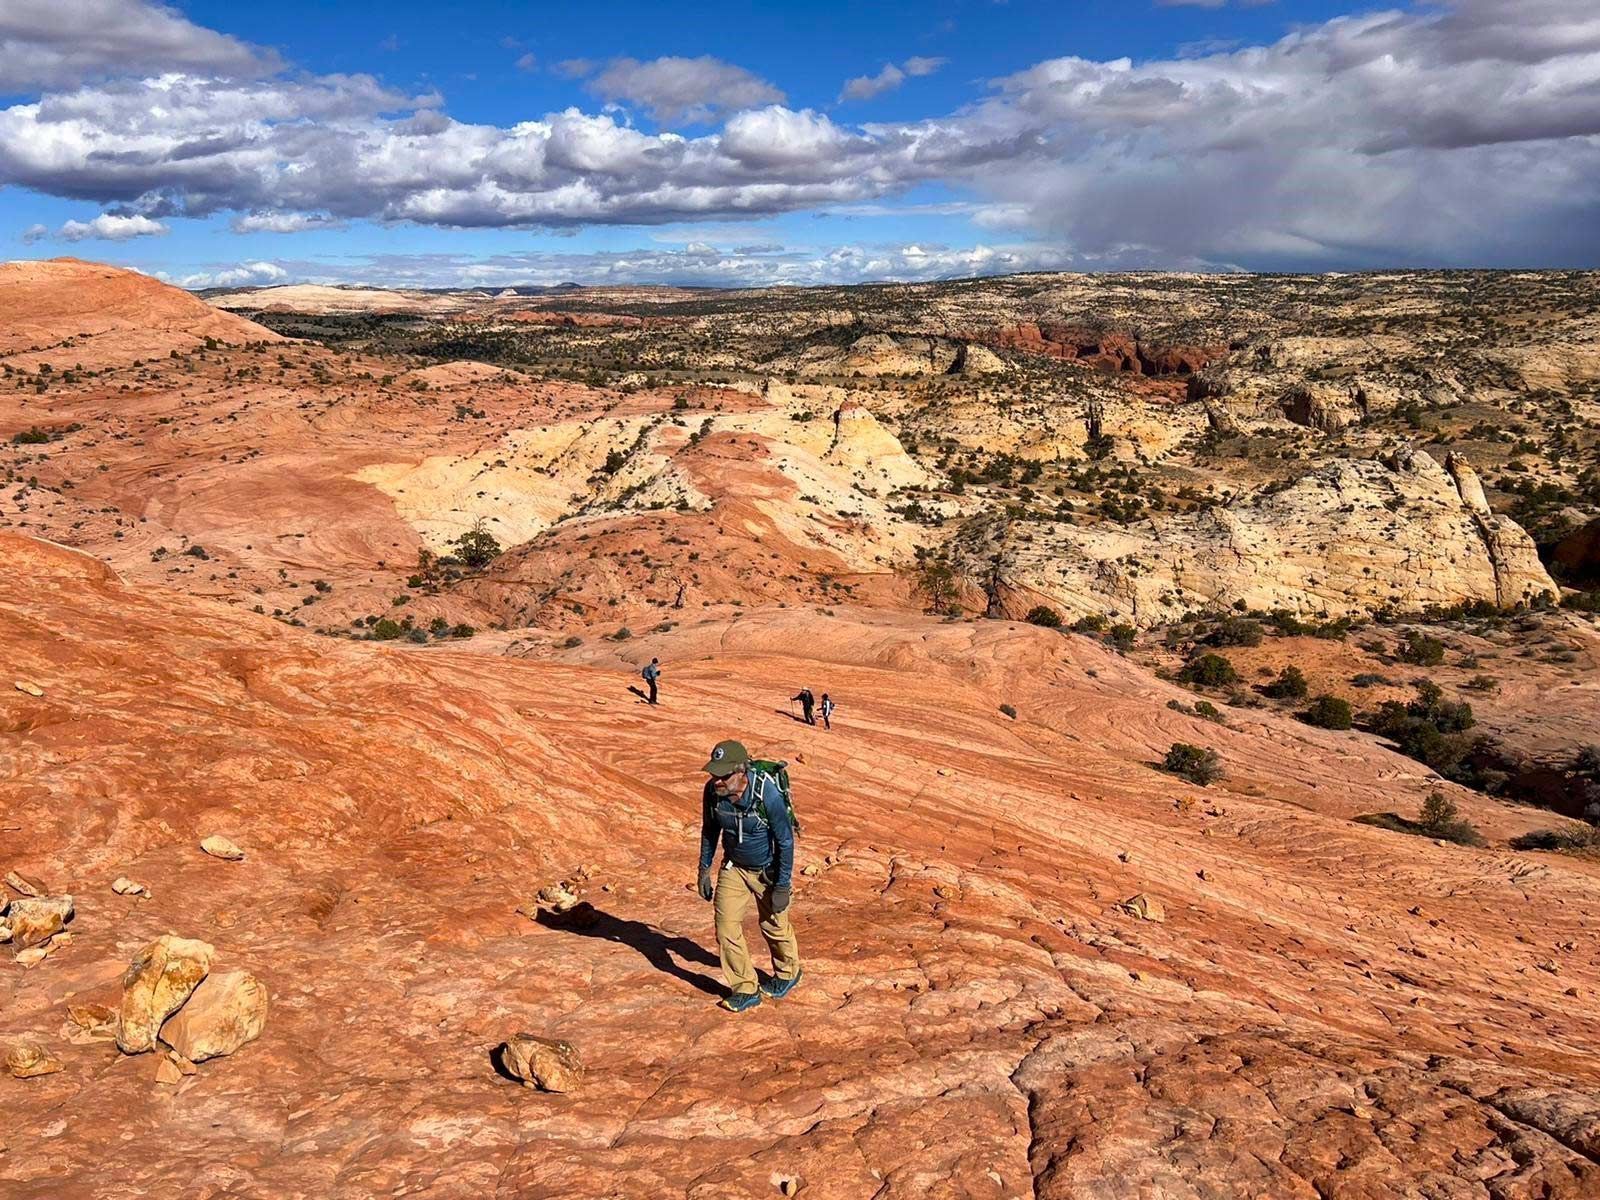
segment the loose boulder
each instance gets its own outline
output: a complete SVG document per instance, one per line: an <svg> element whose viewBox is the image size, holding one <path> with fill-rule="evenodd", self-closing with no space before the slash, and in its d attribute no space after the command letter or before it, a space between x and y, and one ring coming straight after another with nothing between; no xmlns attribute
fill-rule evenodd
<svg viewBox="0 0 1600 1200"><path fill-rule="evenodd" d="M1138 893L1116 906L1123 912L1142 920L1160 923L1165 921L1165 910L1160 901L1144 893Z"/></svg>
<svg viewBox="0 0 1600 1200"><path fill-rule="evenodd" d="M166 934L146 946L132 962L124 976L117 1042L123 1053L135 1054L151 1050L164 1021L186 1001L209 972L214 950L211 944Z"/></svg>
<svg viewBox="0 0 1600 1200"><path fill-rule="evenodd" d="M5 1060L8 1072L16 1079L28 1079L58 1072L63 1069L62 1062L50 1055L38 1042L24 1041L14 1044L10 1049Z"/></svg>
<svg viewBox="0 0 1600 1200"><path fill-rule="evenodd" d="M9 939L18 952L40 945L62 931L74 915L73 896L38 896L13 899L5 906L0 922L9 932Z"/></svg>
<svg viewBox="0 0 1600 1200"><path fill-rule="evenodd" d="M265 1025L268 1009L268 992L259 980L247 971L233 970L209 975L196 987L188 1000L160 1029L159 1039L191 1063L231 1054L260 1035Z"/></svg>
<svg viewBox="0 0 1600 1200"><path fill-rule="evenodd" d="M563 1093L575 1090L583 1078L584 1069L575 1048L569 1042L547 1039L520 1032L497 1049L500 1064L506 1071L527 1086L550 1092Z"/></svg>
<svg viewBox="0 0 1600 1200"><path fill-rule="evenodd" d="M229 839L220 835L212 835L203 839L200 844L201 848L206 854L229 861L239 861L245 857L244 852L234 843Z"/></svg>

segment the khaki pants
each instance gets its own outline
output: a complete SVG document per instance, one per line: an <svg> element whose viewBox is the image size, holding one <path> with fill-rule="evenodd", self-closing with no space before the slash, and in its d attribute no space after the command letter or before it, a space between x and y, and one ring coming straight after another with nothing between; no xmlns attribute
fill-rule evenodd
<svg viewBox="0 0 1600 1200"><path fill-rule="evenodd" d="M770 887L761 881L759 871L741 868L724 862L717 879L714 901L715 926L723 971L733 993L755 993L758 983L745 937L744 922L752 901L756 904L760 930L770 951L774 976L779 979L793 978L801 970L797 942L787 911L775 914L770 907Z"/></svg>

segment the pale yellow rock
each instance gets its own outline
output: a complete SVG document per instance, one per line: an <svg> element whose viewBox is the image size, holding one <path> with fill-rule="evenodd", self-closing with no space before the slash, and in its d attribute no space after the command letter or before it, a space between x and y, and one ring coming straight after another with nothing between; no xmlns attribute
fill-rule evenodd
<svg viewBox="0 0 1600 1200"><path fill-rule="evenodd" d="M124 976L117 1040L119 1048L126 1053L141 1053L152 1049L163 1022L184 1003L209 972L214 950L209 943L165 934L146 946L132 962Z"/></svg>
<svg viewBox="0 0 1600 1200"><path fill-rule="evenodd" d="M220 835L212 835L203 839L200 844L202 850L209 855L229 861L240 861L245 857L244 852L234 843L229 839Z"/></svg>
<svg viewBox="0 0 1600 1200"><path fill-rule="evenodd" d="M148 897L149 893L147 888L142 884L124 877L119 877L112 883L112 890L119 895L128 895Z"/></svg>
<svg viewBox="0 0 1600 1200"><path fill-rule="evenodd" d="M25 897L36 897L44 895L48 890L43 883L36 879L23 875L16 871L9 871L4 878L5 884L13 890ZM0 903L0 909L5 906Z"/></svg>
<svg viewBox="0 0 1600 1200"><path fill-rule="evenodd" d="M59 1072L63 1069L62 1063L49 1054L39 1042L23 1041L13 1045L6 1056L6 1068L13 1077L19 1079L29 1079Z"/></svg>
<svg viewBox="0 0 1600 1200"><path fill-rule="evenodd" d="M196 1062L230 1054L259 1036L264 1028L268 1012L268 992L255 976L242 969L208 975L196 988L185 1004L160 1028L160 1039L185 1059Z"/></svg>
<svg viewBox="0 0 1600 1200"><path fill-rule="evenodd" d="M499 1048L500 1063L508 1072L528 1086L551 1092L568 1092L576 1089L583 1077L584 1069L574 1047L568 1042L543 1038L520 1032Z"/></svg>
<svg viewBox="0 0 1600 1200"><path fill-rule="evenodd" d="M40 945L62 931L74 914L74 903L72 895L23 897L11 900L4 910L4 923L10 930L10 940L19 950Z"/></svg>
<svg viewBox="0 0 1600 1200"><path fill-rule="evenodd" d="M30 681L20 680L15 682L15 689L28 695L37 698L41 697L45 694L43 689Z"/></svg>
<svg viewBox="0 0 1600 1200"><path fill-rule="evenodd" d="M1144 893L1138 893L1117 906L1121 911L1143 920L1160 923L1165 921L1165 910L1160 901Z"/></svg>

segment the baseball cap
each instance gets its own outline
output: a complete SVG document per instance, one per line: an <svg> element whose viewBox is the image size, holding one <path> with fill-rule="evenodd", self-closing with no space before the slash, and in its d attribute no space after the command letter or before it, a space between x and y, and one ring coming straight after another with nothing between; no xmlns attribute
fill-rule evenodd
<svg viewBox="0 0 1600 1200"><path fill-rule="evenodd" d="M732 740L721 741L712 749L710 757L703 769L706 773L719 778L726 777L747 766L750 760L749 753L742 743Z"/></svg>

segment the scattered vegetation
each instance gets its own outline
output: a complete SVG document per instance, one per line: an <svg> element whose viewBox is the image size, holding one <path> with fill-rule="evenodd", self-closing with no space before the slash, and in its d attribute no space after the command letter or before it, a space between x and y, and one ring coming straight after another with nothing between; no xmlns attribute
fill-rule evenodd
<svg viewBox="0 0 1600 1200"><path fill-rule="evenodd" d="M1207 786L1221 777L1220 757L1214 749L1181 742L1172 743L1161 764L1161 769L1200 786Z"/></svg>

